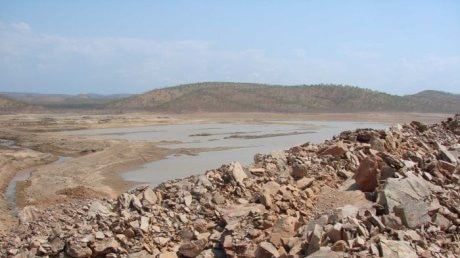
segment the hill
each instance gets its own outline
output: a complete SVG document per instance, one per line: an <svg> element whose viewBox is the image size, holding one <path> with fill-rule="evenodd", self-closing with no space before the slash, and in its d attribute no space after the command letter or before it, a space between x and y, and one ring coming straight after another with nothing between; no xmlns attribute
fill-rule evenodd
<svg viewBox="0 0 460 258"><path fill-rule="evenodd" d="M455 94L439 91L430 90L426 90L412 95L408 95L404 97L406 99L410 101L418 103L423 106L432 108L436 110L449 110L457 112L460 112L460 94Z"/></svg>
<svg viewBox="0 0 460 258"><path fill-rule="evenodd" d="M0 95L0 113L10 112L25 111L30 111L38 107L19 101L8 98ZM41 110L43 108L37 108Z"/></svg>
<svg viewBox="0 0 460 258"><path fill-rule="evenodd" d="M45 107L49 109L97 109L102 108L109 102L132 96L131 94L113 94L109 95L91 94L80 94L76 95L60 94L48 94L26 93L9 92L5 92L1 94L11 99L20 101L26 103L37 105Z"/></svg>
<svg viewBox="0 0 460 258"><path fill-rule="evenodd" d="M452 113L460 111L460 95L433 91L428 91L406 96L398 96L356 87L337 85L319 85L283 86L247 83L213 82L190 84L153 90L146 93L117 101L108 104L106 108L128 111L138 110L160 112L299 112L356 112L379 111L426 112L445 112Z"/></svg>

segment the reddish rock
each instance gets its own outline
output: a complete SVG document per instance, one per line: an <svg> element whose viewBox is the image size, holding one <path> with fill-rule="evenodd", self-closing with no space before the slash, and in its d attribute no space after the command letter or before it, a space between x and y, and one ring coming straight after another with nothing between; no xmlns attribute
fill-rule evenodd
<svg viewBox="0 0 460 258"><path fill-rule="evenodd" d="M203 239L199 240L198 240L182 244L179 249L179 252L182 256L187 257L195 257L199 255L205 248L207 243L207 240Z"/></svg>
<svg viewBox="0 0 460 258"><path fill-rule="evenodd" d="M417 121L413 121L409 124L412 126L420 132L423 132L427 130L428 129L427 125L421 122Z"/></svg>
<svg viewBox="0 0 460 258"><path fill-rule="evenodd" d="M338 142L338 143L323 150L318 154L322 156L329 155L330 155L334 157L335 158L339 158L343 156L347 151L348 150L346 146L345 146L343 142Z"/></svg>
<svg viewBox="0 0 460 258"><path fill-rule="evenodd" d="M177 254L173 252L165 252L160 254L156 257L161 258L178 258Z"/></svg>
<svg viewBox="0 0 460 258"><path fill-rule="evenodd" d="M287 237L285 238L291 237L294 235L297 228L298 219L288 216L282 216L276 223L272 229L272 233L278 233L283 237Z"/></svg>
<svg viewBox="0 0 460 258"><path fill-rule="evenodd" d="M331 227L327 233L327 235L333 243L337 242L337 241L341 240L342 234L342 225L341 223L337 223L332 227Z"/></svg>
<svg viewBox="0 0 460 258"><path fill-rule="evenodd" d="M89 248L85 246L82 246L72 242L70 242L67 247L66 252L70 257L78 258L82 258L91 257L92 253L92 250Z"/></svg>
<svg viewBox="0 0 460 258"><path fill-rule="evenodd" d="M299 189L303 190L311 186L315 179L313 178L304 177L296 181L296 185Z"/></svg>
<svg viewBox="0 0 460 258"><path fill-rule="evenodd" d="M293 178L299 179L308 175L309 167L304 164L294 163L292 166L292 172L291 174Z"/></svg>
<svg viewBox="0 0 460 258"><path fill-rule="evenodd" d="M345 252L348 247L347 243L343 240L341 240L336 242L331 246L331 250L337 252Z"/></svg>
<svg viewBox="0 0 460 258"><path fill-rule="evenodd" d="M264 258L279 257L280 254L274 245L268 242L264 242L260 243L257 249L255 254L255 258Z"/></svg>
<svg viewBox="0 0 460 258"><path fill-rule="evenodd" d="M457 166L449 162L443 160L439 160L438 164L440 168L449 172L452 173L455 171L456 167Z"/></svg>
<svg viewBox="0 0 460 258"><path fill-rule="evenodd" d="M380 158L376 156L369 156L361 161L360 165L356 171L354 178L357 184L362 191L374 191L377 186L378 186L379 182L381 166L380 162L382 162Z"/></svg>
<svg viewBox="0 0 460 258"><path fill-rule="evenodd" d="M93 250L95 255L101 255L110 253L114 252L118 252L117 251L119 245L118 242L114 239L104 239L106 240L99 241L94 243L92 247Z"/></svg>
<svg viewBox="0 0 460 258"><path fill-rule="evenodd" d="M222 246L224 247L222 248L228 249L232 249L233 247L233 240L231 235L226 235L228 236L225 236Z"/></svg>

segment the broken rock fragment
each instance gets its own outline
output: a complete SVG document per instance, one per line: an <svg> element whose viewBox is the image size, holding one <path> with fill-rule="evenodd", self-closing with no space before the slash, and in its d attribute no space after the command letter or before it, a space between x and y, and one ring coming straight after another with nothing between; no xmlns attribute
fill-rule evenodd
<svg viewBox="0 0 460 258"><path fill-rule="evenodd" d="M199 240L193 241L186 243L182 244L179 249L179 253L185 257L196 257L205 249L207 242L207 240L203 239Z"/></svg>
<svg viewBox="0 0 460 258"><path fill-rule="evenodd" d="M279 257L280 254L274 245L268 242L264 242L260 243L257 249L255 254L255 258L266 258Z"/></svg>
<svg viewBox="0 0 460 258"><path fill-rule="evenodd" d="M362 191L374 191L377 186L378 186L380 177L381 163L380 165L381 159L376 156L369 156L362 160L358 168L355 173L354 180L355 178L356 183Z"/></svg>
<svg viewBox="0 0 460 258"><path fill-rule="evenodd" d="M244 186L243 182L246 177L247 179L247 176L239 162L235 162L230 165L230 169L229 169L233 178L239 185Z"/></svg>

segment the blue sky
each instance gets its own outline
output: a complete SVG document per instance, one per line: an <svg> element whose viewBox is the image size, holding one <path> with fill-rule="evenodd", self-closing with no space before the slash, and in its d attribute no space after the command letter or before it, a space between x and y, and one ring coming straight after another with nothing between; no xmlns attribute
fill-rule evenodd
<svg viewBox="0 0 460 258"><path fill-rule="evenodd" d="M214 81L233 81L291 85L302 84L329 83L347 84L401 95L431 89L460 93L460 1L287 1L36 1L0 1L0 91L11 91L53 93L141 93L155 88L193 82Z"/></svg>

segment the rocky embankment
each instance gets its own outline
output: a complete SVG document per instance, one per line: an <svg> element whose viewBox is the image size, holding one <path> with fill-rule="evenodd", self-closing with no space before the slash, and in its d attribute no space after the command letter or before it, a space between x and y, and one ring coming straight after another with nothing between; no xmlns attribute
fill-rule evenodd
<svg viewBox="0 0 460 258"><path fill-rule="evenodd" d="M0 237L0 256L5 257L32 257L36 256L63 257L258 257L458 257L460 253L460 168L459 164L460 138L460 115L439 124L427 125L416 122L383 130L360 129L352 132L348 131L320 145L307 144L269 155L256 155L251 166L243 167L236 162L198 176L166 182L154 189L146 186L141 186L121 195L115 200L89 200L57 205L44 210L27 207L21 214L21 224L8 234ZM365 202L344 197L351 192L365 196ZM330 189L334 194L330 197L325 189Z"/></svg>

